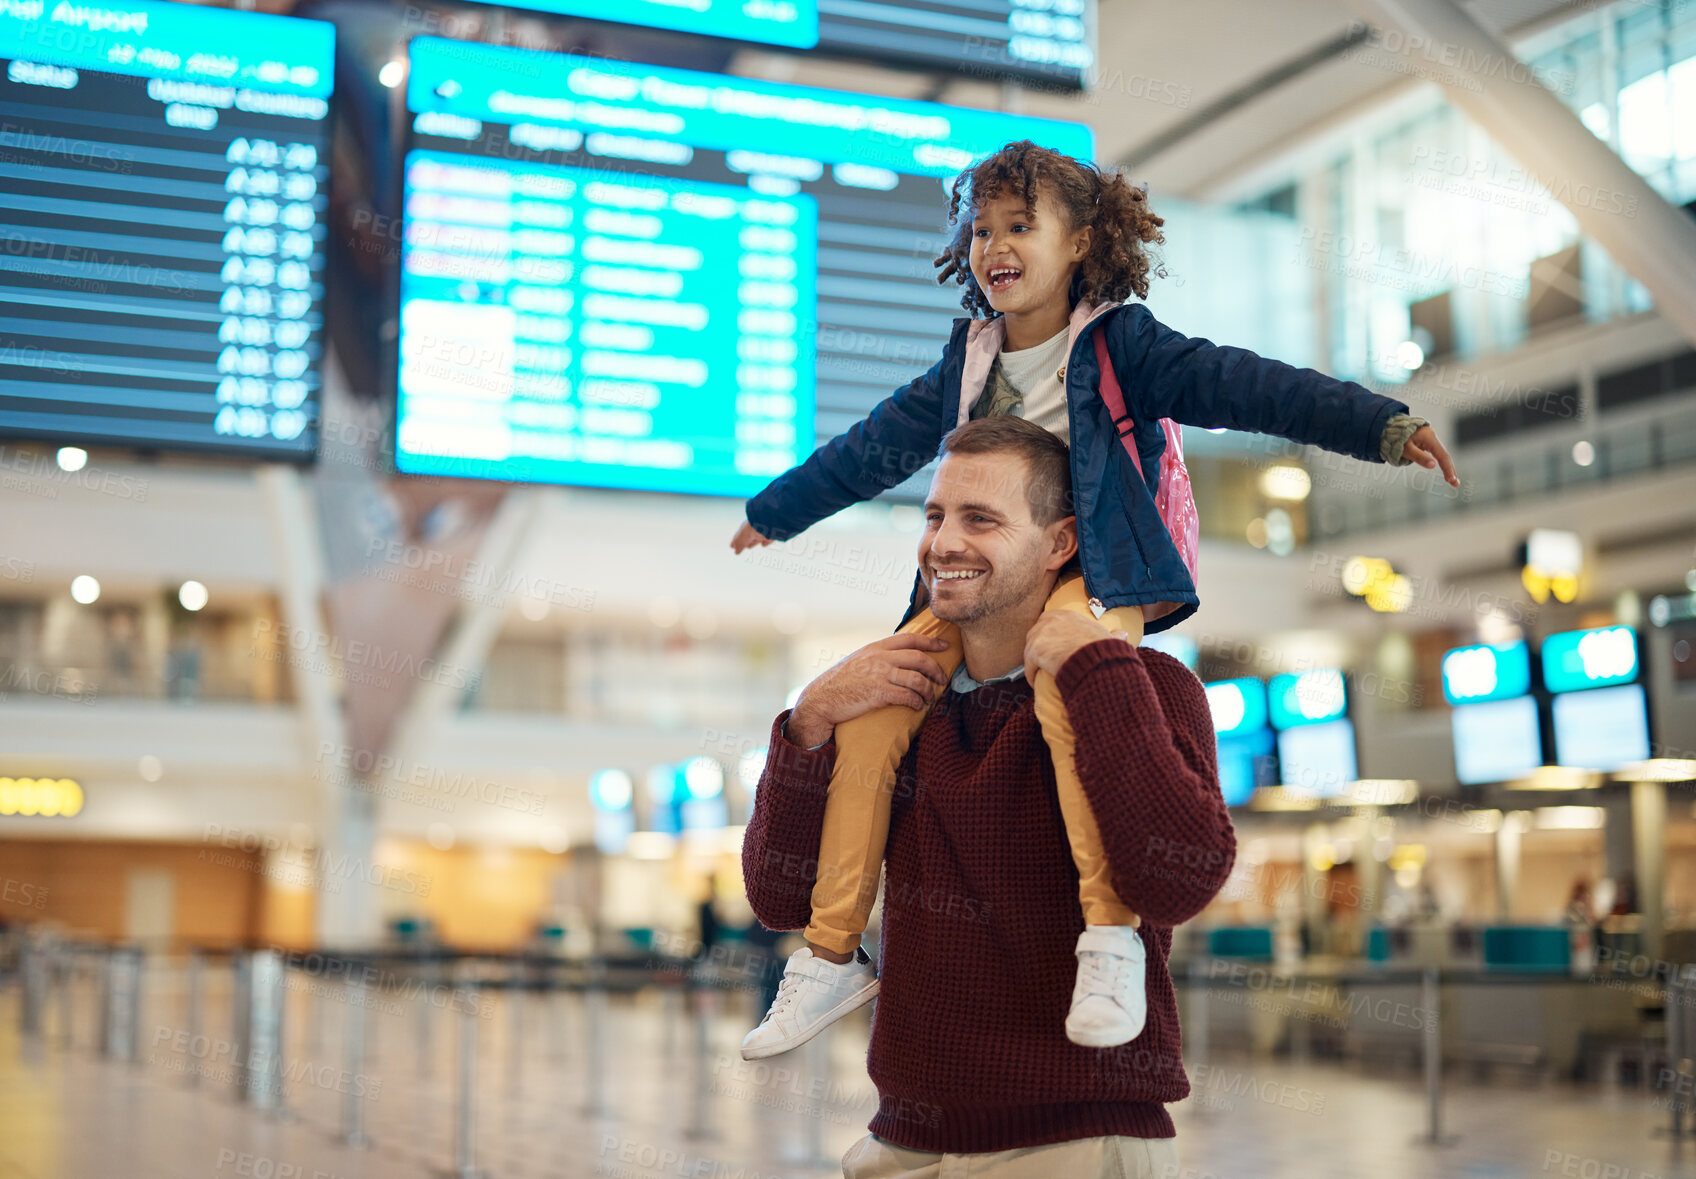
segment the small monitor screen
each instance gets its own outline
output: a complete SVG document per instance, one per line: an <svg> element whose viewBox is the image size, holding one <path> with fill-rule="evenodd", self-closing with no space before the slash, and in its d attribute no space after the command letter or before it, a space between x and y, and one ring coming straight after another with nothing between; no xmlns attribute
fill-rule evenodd
<svg viewBox="0 0 1696 1179"><path fill-rule="evenodd" d="M1651 755L1645 692L1641 685L1625 685L1557 695L1552 703L1557 762L1563 766L1606 772L1616 770L1628 763L1647 759Z"/></svg>
<svg viewBox="0 0 1696 1179"><path fill-rule="evenodd" d="M1459 705L1450 712L1457 780L1463 784L1476 785L1510 781L1528 775L1543 763L1538 711L1535 699L1529 695L1505 700Z"/></svg>
<svg viewBox="0 0 1696 1179"><path fill-rule="evenodd" d="M1291 793L1322 798L1334 797L1345 792L1350 783L1358 779L1353 723L1345 718L1322 723L1305 725L1279 732L1277 740L1282 785Z"/></svg>
<svg viewBox="0 0 1696 1179"><path fill-rule="evenodd" d="M1256 788L1277 785L1273 732L1265 727L1252 732L1234 736L1218 736L1218 766L1222 795L1227 806L1241 806L1247 804Z"/></svg>

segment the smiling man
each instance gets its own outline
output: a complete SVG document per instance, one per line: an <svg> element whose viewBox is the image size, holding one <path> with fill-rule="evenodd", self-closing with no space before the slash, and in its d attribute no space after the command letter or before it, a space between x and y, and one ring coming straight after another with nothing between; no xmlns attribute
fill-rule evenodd
<svg viewBox="0 0 1696 1179"><path fill-rule="evenodd" d="M1235 839L1217 782L1211 719L1200 682L1171 656L1131 646L1088 617L1043 607L1077 551L1065 445L1030 422L1006 416L966 423L945 438L917 557L934 614L958 626L965 660L950 682L930 655L941 641L903 633L867 645L820 676L776 722L743 849L744 874L753 911L768 928L796 930L808 924L833 763L835 725L894 702L931 708L896 778L885 851L884 929L868 1070L881 1098L867 1135L843 1159L851 1179L960 1175L1171 1176L1179 1173L1167 1103L1187 1096L1173 988L1166 967L1173 927L1197 914L1221 888L1235 859ZM1147 1013L1140 1035L1116 1048L1085 1048L1063 1033L1084 924L1055 774L1026 673L1037 668L1054 675L1076 736L1076 764L1120 898L1142 916ZM864 995L870 965L822 963L789 988L788 1006L827 1005Z"/></svg>

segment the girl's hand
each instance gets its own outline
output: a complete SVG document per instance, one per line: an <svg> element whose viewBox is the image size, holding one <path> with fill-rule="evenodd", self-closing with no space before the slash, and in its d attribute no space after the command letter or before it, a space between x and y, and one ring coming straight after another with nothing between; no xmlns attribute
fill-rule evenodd
<svg viewBox="0 0 1696 1179"><path fill-rule="evenodd" d="M1403 457L1428 469L1440 467L1445 479L1450 485L1458 488L1460 484L1453 462L1431 426L1427 425L1417 430L1404 446Z"/></svg>
<svg viewBox="0 0 1696 1179"><path fill-rule="evenodd" d="M749 523L744 522L731 541L733 552L738 554L750 548L773 544L771 540L760 533Z"/></svg>
<svg viewBox="0 0 1696 1179"><path fill-rule="evenodd" d="M1125 631L1110 631L1099 622L1068 610L1046 610L1028 632L1024 655L1027 672L1034 668L1056 676L1064 663L1081 648L1106 638L1128 639Z"/></svg>
<svg viewBox="0 0 1696 1179"><path fill-rule="evenodd" d="M912 633L898 633L861 648L826 671L804 688L791 712L788 724L788 741L805 748L827 743L838 724L885 706L904 706L919 712L929 707L948 686L949 678L933 656L949 648L948 642L935 636Z"/></svg>

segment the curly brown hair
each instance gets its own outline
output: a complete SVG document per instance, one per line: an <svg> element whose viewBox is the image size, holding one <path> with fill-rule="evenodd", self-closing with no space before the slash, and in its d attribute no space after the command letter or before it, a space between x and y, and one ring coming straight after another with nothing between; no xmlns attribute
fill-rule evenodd
<svg viewBox="0 0 1696 1179"><path fill-rule="evenodd" d="M943 268L936 278L940 285L952 278L964 288L962 307L975 318L998 316L971 271L972 219L979 208L999 197L1004 189L1023 194L1026 210L1034 212L1038 192L1045 189L1067 216L1074 230L1090 224L1095 228L1090 251L1076 267L1069 294L1069 302L1124 302L1131 294L1146 299L1150 274L1164 278L1164 268L1152 262L1144 243L1162 243L1162 219L1149 209L1147 189L1131 185L1123 176L1026 140L1010 143L960 173L952 183L947 222L953 232L948 245L932 264Z"/></svg>

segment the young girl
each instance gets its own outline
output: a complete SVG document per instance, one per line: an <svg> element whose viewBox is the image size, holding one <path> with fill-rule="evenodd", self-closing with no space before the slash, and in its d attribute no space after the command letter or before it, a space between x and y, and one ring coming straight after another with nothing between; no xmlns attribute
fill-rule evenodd
<svg viewBox="0 0 1696 1179"><path fill-rule="evenodd" d="M1159 421L1269 433L1370 461L1438 467L1458 487L1448 455L1426 421L1408 415L1408 406L1354 384L1172 331L1127 297L1146 298L1150 266L1142 244L1164 241L1145 194L1124 179L1026 140L1009 144L955 178L947 214L955 235L935 264L965 289L961 303L977 318L957 319L940 362L750 500L734 551L788 539L822 518L897 485L931 461L944 434L970 419L1012 412L1069 441L1081 575L1061 581L1047 607L1082 612L1135 643L1188 617L1199 605L1195 585L1154 504L1165 439ZM888 826L895 771L926 714L919 706L884 708L835 727L837 752L827 801L806 945L789 958L783 984L766 1017L744 1040L742 1056L754 1060L790 1050L877 994L877 978L860 944L876 891ZM1080 880L1079 972L1065 1032L1074 1043L1101 1048L1126 1043L1141 1032L1147 1000L1139 917L1118 898L1072 760L1072 735L1052 675L1033 675L1037 715L1054 758L1058 794ZM900 630L932 636L948 645L934 656L947 684L962 662L958 631L923 608L921 577ZM1131 420L1115 422L1102 399L1093 333L1100 332ZM1121 431L1136 445L1141 467L1127 455Z"/></svg>

